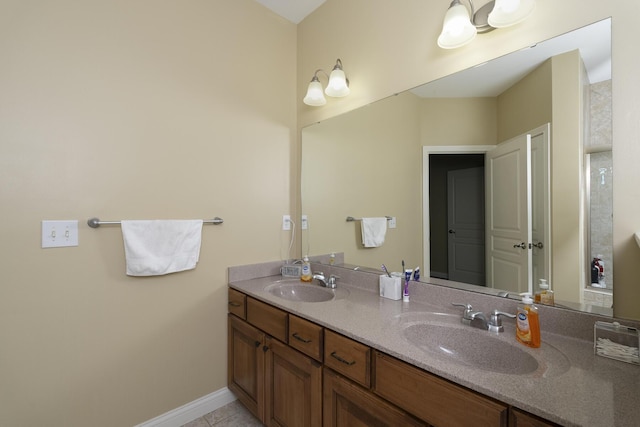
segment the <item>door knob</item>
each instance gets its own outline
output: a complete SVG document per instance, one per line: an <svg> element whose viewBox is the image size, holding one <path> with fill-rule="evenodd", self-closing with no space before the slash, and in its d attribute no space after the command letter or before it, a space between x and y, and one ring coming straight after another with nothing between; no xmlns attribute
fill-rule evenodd
<svg viewBox="0 0 640 427"><path fill-rule="evenodd" d="M455 230L451 229L449 229L448 232L450 234L455 234Z"/></svg>
<svg viewBox="0 0 640 427"><path fill-rule="evenodd" d="M539 243L529 243L529 249L532 249L534 247L538 247L536 248L542 249L544 246L542 242L537 242Z"/></svg>
<svg viewBox="0 0 640 427"><path fill-rule="evenodd" d="M524 242L519 243L521 244L514 244L513 247L516 248L526 249L527 248L527 244Z"/></svg>

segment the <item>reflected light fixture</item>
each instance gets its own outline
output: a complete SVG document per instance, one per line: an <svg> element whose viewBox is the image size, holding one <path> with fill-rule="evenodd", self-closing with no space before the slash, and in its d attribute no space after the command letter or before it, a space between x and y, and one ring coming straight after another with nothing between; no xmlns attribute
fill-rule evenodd
<svg viewBox="0 0 640 427"><path fill-rule="evenodd" d="M350 91L349 86L349 80L347 79L342 67L342 63L340 59L337 59L334 67L330 75L321 69L316 70L312 79L308 87L307 92L303 100L304 103L311 106L321 106L326 104L325 94L332 97L343 97L349 95ZM323 94L323 89L318 77L318 73L324 74L328 79L328 84Z"/></svg>
<svg viewBox="0 0 640 427"><path fill-rule="evenodd" d="M438 45L444 49L454 49L470 43L475 37L477 33L485 33L497 28L508 27L519 23L526 19L535 9L535 0L497 0L489 2L476 11L472 0L467 0L470 10L459 0L453 0L450 5L445 15L442 31L437 40Z"/></svg>

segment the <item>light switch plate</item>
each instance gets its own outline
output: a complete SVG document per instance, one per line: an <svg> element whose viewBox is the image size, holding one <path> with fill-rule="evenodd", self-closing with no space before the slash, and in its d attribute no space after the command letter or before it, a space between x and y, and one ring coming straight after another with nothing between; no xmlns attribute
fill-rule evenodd
<svg viewBox="0 0 640 427"><path fill-rule="evenodd" d="M78 220L44 220L42 223L42 248L67 247L78 246Z"/></svg>
<svg viewBox="0 0 640 427"><path fill-rule="evenodd" d="M303 230L307 230L308 228L308 216L306 215L302 215L301 218L301 229Z"/></svg>

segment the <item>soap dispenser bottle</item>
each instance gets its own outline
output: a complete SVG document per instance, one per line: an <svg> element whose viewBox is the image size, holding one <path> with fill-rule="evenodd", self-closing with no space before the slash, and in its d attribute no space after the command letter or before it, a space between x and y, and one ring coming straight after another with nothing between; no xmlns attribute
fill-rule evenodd
<svg viewBox="0 0 640 427"><path fill-rule="evenodd" d="M554 295L546 279L540 279L539 284L539 291L534 295L534 299L535 303L539 303L547 305L554 305Z"/></svg>
<svg viewBox="0 0 640 427"><path fill-rule="evenodd" d="M304 256L302 266L302 270L301 274L300 279L303 282L310 282L312 281L312 277L311 268L309 260L307 256Z"/></svg>
<svg viewBox="0 0 640 427"><path fill-rule="evenodd" d="M529 293L524 293L523 295L522 302L517 306L516 329L516 339L527 346L536 348L540 346L541 342L538 309L534 304L534 302Z"/></svg>

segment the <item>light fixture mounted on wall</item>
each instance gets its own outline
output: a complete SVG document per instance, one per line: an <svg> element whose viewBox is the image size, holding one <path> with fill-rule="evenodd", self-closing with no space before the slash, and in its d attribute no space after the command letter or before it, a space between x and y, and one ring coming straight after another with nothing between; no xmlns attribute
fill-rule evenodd
<svg viewBox="0 0 640 427"><path fill-rule="evenodd" d="M452 0L444 19L442 31L437 41L438 45L444 49L454 49L470 43L475 37L477 33L485 33L494 29L508 27L521 22L527 18L535 8L535 0L497 0L489 2L476 11L472 0L467 0L470 6L470 12L460 0Z"/></svg>
<svg viewBox="0 0 640 427"><path fill-rule="evenodd" d="M349 81L346 77L342 67L342 63L340 59L337 59L336 63L330 75L321 69L316 70L308 88L306 95L303 100L304 103L311 106L321 106L326 104L325 94L332 97L342 97L347 96L350 92L349 85ZM318 76L321 71L329 80L323 95L323 89Z"/></svg>

